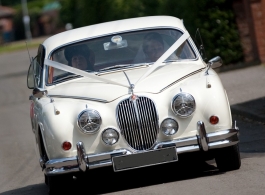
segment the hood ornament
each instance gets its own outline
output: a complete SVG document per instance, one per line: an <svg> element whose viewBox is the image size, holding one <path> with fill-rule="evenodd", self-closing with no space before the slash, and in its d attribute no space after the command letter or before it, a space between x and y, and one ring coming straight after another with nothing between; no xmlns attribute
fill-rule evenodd
<svg viewBox="0 0 265 195"><path fill-rule="evenodd" d="M123 70L123 72L125 75L129 84L129 93L131 93L131 95L130 99L132 100L136 100L137 98L137 97L134 93L133 89L135 88L135 85L130 82L129 78L125 72Z"/></svg>

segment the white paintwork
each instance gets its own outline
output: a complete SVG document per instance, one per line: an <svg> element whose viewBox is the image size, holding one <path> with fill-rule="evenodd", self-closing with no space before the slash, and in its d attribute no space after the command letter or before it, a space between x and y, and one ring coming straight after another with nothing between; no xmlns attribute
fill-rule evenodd
<svg viewBox="0 0 265 195"><path fill-rule="evenodd" d="M103 99L107 101L112 101L118 97L128 94L128 88L116 85L106 83L88 78L81 78L81 79L69 81L58 85L49 90L49 95L58 95L73 96L73 94L76 96ZM168 64L154 72L148 77L136 85L134 91L135 93L142 92L154 93L158 93L165 87L177 80L177 78L182 78L188 74L205 67L200 61L196 61L191 64L190 62L184 62L180 63ZM102 77L114 81L128 85L126 77L122 71L121 71L110 74L106 74L101 76ZM146 67L142 67L142 68L126 71L126 73L130 79L133 84L138 80L147 69ZM160 79L165 78L167 79ZM168 73L171 72L171 74Z"/></svg>
<svg viewBox="0 0 265 195"><path fill-rule="evenodd" d="M103 82L89 78L76 79L52 86L45 86L50 95L76 96L102 99L108 101L107 103L77 99L63 98L54 98L55 102L51 103L50 98L46 97L36 100L34 109L36 120L41 127L41 132L49 159L77 156L75 144L79 141L84 141L87 153L98 153L112 150L113 149L126 148L132 151L131 147L121 138L114 146L106 146L101 139L101 132L110 127L120 131L116 121L116 106L122 100L129 97L128 88ZM179 124L179 132L173 136L166 136L161 133L158 134L157 142L192 136L197 135L196 125L199 120L204 121L207 133L231 128L232 124L229 104L226 95L225 91L217 74L210 68L209 75L205 75L205 64L199 56L195 61L185 61L166 64L160 67L137 85L134 91L136 95L148 97L154 101L159 117L159 125L166 117L175 118ZM81 28L58 34L46 40L43 44L46 49L46 60L50 52L59 46L80 40L112 33L137 29L152 28L164 26L185 30L182 21L173 17L161 16L138 18L105 23ZM77 115L86 108L86 104L89 108L97 110L100 114L102 119L102 124L100 130L96 133L91 135L83 134L77 125ZM181 118L173 113L171 109L171 102L173 97L181 91L189 93L195 98L196 104L196 110L193 115L187 118ZM122 72L114 72L107 74L100 75L100 77L128 85L128 81ZM147 67L125 71L133 84L146 72ZM182 80L161 92L163 88L193 72L200 69L204 69L200 72ZM62 150L61 146L64 141L70 141L74 147L66 152ZM212 125L208 122L211 115L216 115L220 118L220 122L216 125ZM54 110L59 110L60 114L56 115ZM211 88L206 87L207 83L211 83Z"/></svg>

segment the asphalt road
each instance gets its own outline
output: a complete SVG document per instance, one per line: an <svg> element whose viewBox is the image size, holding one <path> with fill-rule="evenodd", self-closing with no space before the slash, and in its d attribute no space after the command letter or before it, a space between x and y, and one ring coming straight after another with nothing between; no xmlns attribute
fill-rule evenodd
<svg viewBox="0 0 265 195"><path fill-rule="evenodd" d="M201 163L195 157L189 158L182 162L117 173L113 173L111 168L106 168L96 172L93 171L83 177L73 181L71 185L66 186L65 194L71 193L76 194L80 193L91 194L199 194L209 195L234 194L246 195L253 194L265 195L265 124L254 120L250 120L243 116L233 116L240 128L240 149L242 161L241 169L229 172L220 172L216 169L214 161L210 161L206 164ZM44 182L43 174L39 166L34 146L34 138L31 128L29 116L29 103L28 98L32 91L26 88L26 76L29 63L28 55L26 51L21 51L13 53L0 55L0 169L0 194L6 195L13 194L35 194L42 195L47 194L47 188ZM221 73L220 76L227 91L231 105L235 105L245 102L265 97L265 66L255 66L249 68ZM34 56L36 52L35 50L30 50L31 55Z"/></svg>

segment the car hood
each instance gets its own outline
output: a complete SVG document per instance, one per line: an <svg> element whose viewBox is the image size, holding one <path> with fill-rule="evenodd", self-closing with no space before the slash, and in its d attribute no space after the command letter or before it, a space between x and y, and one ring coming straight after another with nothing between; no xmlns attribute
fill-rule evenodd
<svg viewBox="0 0 265 195"><path fill-rule="evenodd" d="M129 87L129 83L123 71L117 71L99 75L100 77L116 82L126 85L128 85L128 88L121 86L113 84L109 84L93 79L84 77L76 79L52 86L48 89L51 96L63 97L69 97L89 99L95 99L102 100L108 102L112 101L122 96L130 93ZM142 75L147 71L148 67L142 67L129 70L124 70L132 84L137 83L134 89L134 94L141 93L160 93L162 89L166 87L179 79L184 77L201 69L206 67L205 65L197 62L190 63L186 62L180 63L181 62L167 64L159 67L147 77L139 82L137 82Z"/></svg>

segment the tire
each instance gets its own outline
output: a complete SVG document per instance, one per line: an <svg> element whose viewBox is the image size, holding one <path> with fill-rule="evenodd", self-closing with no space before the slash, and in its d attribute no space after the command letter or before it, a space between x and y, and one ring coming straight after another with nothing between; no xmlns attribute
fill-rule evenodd
<svg viewBox="0 0 265 195"><path fill-rule="evenodd" d="M49 195L59 194L57 193L61 192L60 193L64 191L67 186L71 183L72 175L59 175L57 176L45 176L45 178L47 178L48 187L48 191Z"/></svg>
<svg viewBox="0 0 265 195"><path fill-rule="evenodd" d="M45 183L48 187L48 175L47 177L44 173Z"/></svg>
<svg viewBox="0 0 265 195"><path fill-rule="evenodd" d="M215 159L217 166L217 168L221 171L230 171L239 169L241 165L241 161L240 157L239 148L238 144L235 145L219 149L218 148L215 152Z"/></svg>

